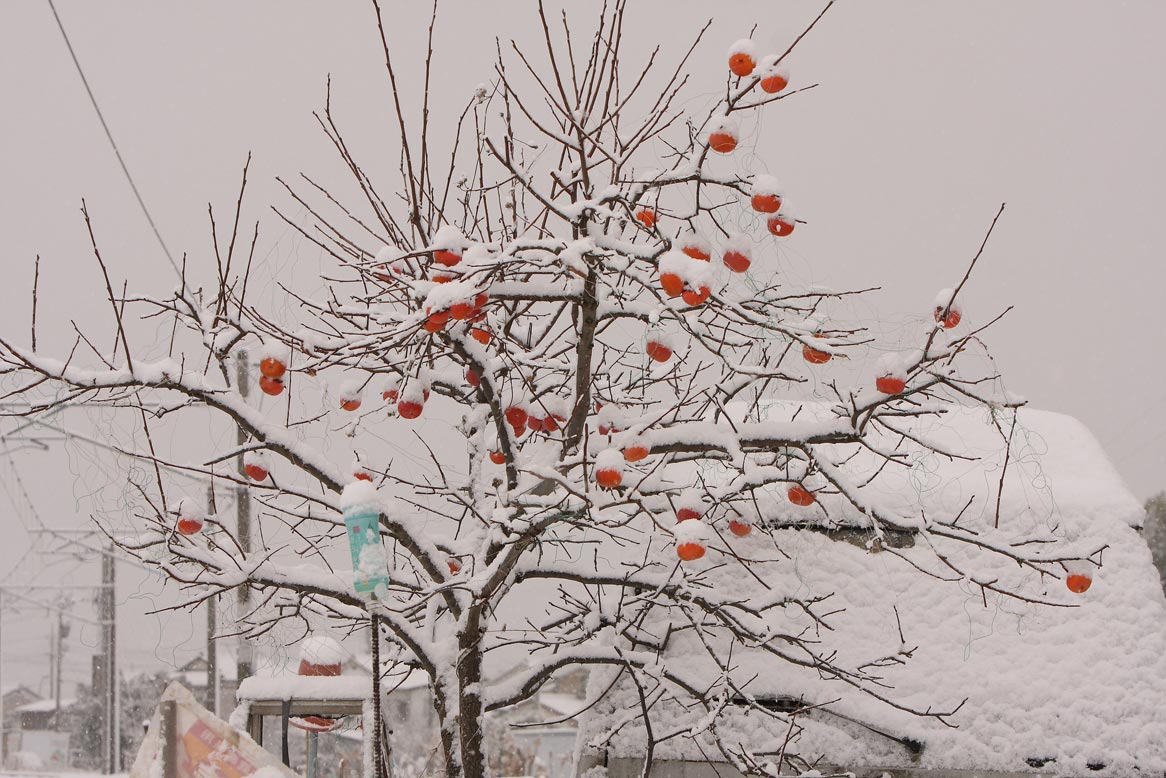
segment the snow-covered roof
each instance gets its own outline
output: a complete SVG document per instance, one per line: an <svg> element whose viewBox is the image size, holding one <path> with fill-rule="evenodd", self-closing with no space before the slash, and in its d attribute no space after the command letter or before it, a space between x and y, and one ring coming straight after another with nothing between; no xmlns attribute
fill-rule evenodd
<svg viewBox="0 0 1166 778"><path fill-rule="evenodd" d="M15 692L22 691L38 697L37 693L23 684L7 684L0 688L0 695L6 696Z"/></svg>
<svg viewBox="0 0 1166 778"><path fill-rule="evenodd" d="M241 682L237 695L240 700L316 700L349 699L361 700L369 697L371 693L371 685L368 678L359 676L302 676L294 674L268 677L260 676L249 676Z"/></svg>
<svg viewBox="0 0 1166 778"><path fill-rule="evenodd" d="M398 691L409 691L422 688L429 688L429 675L421 669L399 665L386 672L382 686L389 692ZM358 671L363 673L366 678L371 674L372 662L371 655L367 653L352 653L348 658L349 665Z"/></svg>
<svg viewBox="0 0 1166 778"><path fill-rule="evenodd" d="M562 716L571 716L577 714L586 707L587 701L573 695L553 692L541 692L534 698L539 705Z"/></svg>
<svg viewBox="0 0 1166 778"><path fill-rule="evenodd" d="M52 712L57 709L57 703L55 699L44 699L20 706L14 710L18 713L33 713ZM73 698L64 698L60 700L60 709L64 710L75 704L76 700Z"/></svg>
<svg viewBox="0 0 1166 778"><path fill-rule="evenodd" d="M987 408L950 406L947 413L913 419L884 418L884 423L946 452L964 456L955 459L908 441L904 449L907 466L888 466L868 450L838 445L819 445L820 452L835 449L847 459L845 472L867 502L877 504L883 515L910 526L918 526L922 514L937 519L952 518L962 513L968 521L996 514L1000 475L1007 451L1009 476L999 504L1000 524L1020 533L1026 528L1058 526L1066 537L1085 537L1095 522L1104 518L1140 528L1144 512L1089 431L1079 421L1065 415L1025 408L1018 413L1016 428L1011 430L1012 411L998 411L994 422ZM735 507L749 517L776 523L869 526L869 520L841 496L837 495L821 474L809 476L804 483L811 490L823 489L814 505L804 509L788 502L783 483L761 489L759 501L745 500ZM794 421L813 426L833 418L830 405L810 403L771 403L759 411L764 423L785 426ZM714 494L730 478L739 477L735 462L721 463L702 464L699 477ZM893 450L902 439L884 428L871 429L868 439L882 450ZM743 416L746 410L729 406L730 415ZM1006 447L1006 436L1012 433L1012 446ZM679 471L685 480L693 473Z"/></svg>
<svg viewBox="0 0 1166 778"><path fill-rule="evenodd" d="M772 617L776 632L803 635L820 655L837 652L835 663L854 668L914 648L906 663L889 662L879 671L891 701L918 709L951 710L968 700L949 720L954 727L890 707L839 681L739 646L732 652L730 677L757 699L797 698L826 708L797 717L802 734L789 750L847 768L911 766L929 768L1051 772L1059 775L1161 773L1166 767L1166 603L1148 548L1137 531L1143 512L1090 433L1071 417L1028 409L1020 410L999 496L1006 441L984 409L962 409L940 418L903 424L903 430L977 458L973 461L917 452L909 467L888 466L863 490L883 508L910 523L923 510L929 518L955 518L987 540L1005 542L1036 535L1061 539L1071 553L1087 555L1103 548L1091 588L1083 594L1069 593L1063 581L1041 576L1010 561L945 544L941 549L975 570L977 581L997 579L1023 595L1072 607L1054 607L986 593L973 581L940 582L912 568L944 572L924 542L889 553L787 527L732 540L732 550L748 561L753 577L718 550L729 542L713 541L704 560L684 566L685 575L704 571L699 584L757 602L830 595L829 631L785 610ZM779 750L787 727L743 706L734 710L717 730L759 752ZM700 678L713 696L723 687L720 671L708 658L700 639L689 630L674 633L665 651L665 663ZM590 715L581 736L588 739L638 705L635 689L625 682ZM705 760L717 752L685 736L658 745L655 758ZM791 506L776 489L772 503L759 505L761 515L779 525L813 515L810 509ZM610 741L608 755L618 758L643 754L642 730L626 727ZM820 495L830 514L860 526L868 521L834 495ZM669 728L708 715L698 706L669 722ZM849 464L861 472L874 466L860 457ZM592 689L611 680L600 671L592 680ZM914 756L907 740L922 743L922 752ZM705 471L713 489L720 477Z"/></svg>

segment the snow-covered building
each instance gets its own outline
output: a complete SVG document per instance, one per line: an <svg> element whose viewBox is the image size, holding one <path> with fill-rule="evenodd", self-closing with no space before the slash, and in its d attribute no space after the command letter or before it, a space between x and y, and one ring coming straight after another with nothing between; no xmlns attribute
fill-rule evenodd
<svg viewBox="0 0 1166 778"><path fill-rule="evenodd" d="M238 687L237 666L234 656L220 647L217 651L218 699L218 710L226 714L236 706L236 692ZM205 656L199 655L189 661L178 669L168 673L167 678L181 683L195 694L196 698L205 703L207 699L207 687L210 674L210 665Z"/></svg>
<svg viewBox="0 0 1166 778"><path fill-rule="evenodd" d="M0 708L2 712L0 730L0 763L5 763L9 753L14 752L19 746L19 731L20 718L16 709L41 699L40 695L33 691L23 684L14 685L5 685L0 692Z"/></svg>
<svg viewBox="0 0 1166 778"><path fill-rule="evenodd" d="M497 759L507 774L537 775L546 778L570 778L577 734L576 715L586 706L582 694L587 682L586 668L573 668L556 673L537 695L511 708L487 715L487 739L492 759ZM321 633L303 639L299 659L317 665L334 663L339 677L306 677L296 671L304 669L274 658L261 664L261 673L244 680L239 689L241 704L231 719L236 726L250 728L248 717L256 702L271 700L326 701L368 699L371 692L372 658L367 652L352 652ZM437 768L435 759L439 749L439 730L427 673L423 671L396 664L383 674L381 708L394 766L402 775L432 774ZM343 762L351 764L362 739L357 716L349 716L319 741L319 765L330 759L333 763L318 772L324 776L344 774L336 767ZM262 724L262 744L278 755L282 744L279 716L266 716ZM300 770L305 758L302 739L291 739L288 756L292 766ZM518 673L522 666L514 666L496 674L495 682ZM197 666L187 671L197 673Z"/></svg>
<svg viewBox="0 0 1166 778"><path fill-rule="evenodd" d="M824 597L825 626L785 609L770 616L775 642L790 634L811 642L817 654L881 680L869 686L884 702L816 666L780 661L757 646L713 652L724 636L679 623L648 625L664 639L659 668L681 668L705 695L687 706L663 693L652 705L655 747L648 749L636 688L624 678L583 717L579 774L603 766L609 778L638 776L646 753L653 752L653 778L733 776L736 772L707 730L712 721L722 747L765 764L798 755L791 767L852 771L860 775L950 774L1161 775L1166 768L1166 603L1147 545L1139 532L1144 513L1090 433L1072 417L1026 409L993 417L988 409L953 409L948 414L901 422L902 433L968 457L948 456L920 447L905 461L882 466L870 453L852 453L847 472L884 514L957 523L988 545L1033 550L1055 538L1059 554L1087 557L1101 566L1068 567L1059 579L975 547L904 531L880 537L867 518L826 487L811 508L792 506L780 491L756 501L752 536L732 540L732 551L748 562L749 575L713 540L705 557L680 569L695 589L730 591L744 604ZM596 695L614 681L619 669L593 671L591 689ZM1069 572L1091 577L1091 586L1077 594L1065 586ZM938 559L937 550L973 575L956 575ZM773 420L789 420L796 406L769 408ZM706 484L729 476L702 470ZM941 719L908 711L951 713ZM1004 596L992 587L1005 588L1020 596ZM801 407L810 416L827 410Z"/></svg>
<svg viewBox="0 0 1166 778"><path fill-rule="evenodd" d="M63 725L58 726L58 720L71 715L71 711L78 701L74 698L63 698L59 700L52 698L37 700L14 709L19 718L19 729L24 730L63 730L67 728Z"/></svg>

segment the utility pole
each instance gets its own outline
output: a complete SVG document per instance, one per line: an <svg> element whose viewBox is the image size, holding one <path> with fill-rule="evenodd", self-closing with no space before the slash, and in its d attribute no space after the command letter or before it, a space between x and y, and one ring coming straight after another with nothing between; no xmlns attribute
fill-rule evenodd
<svg viewBox="0 0 1166 778"><path fill-rule="evenodd" d="M220 687L216 644L215 639L216 623L217 595L212 595L206 600L207 620L207 696L205 704L206 708L217 716L219 712L219 691Z"/></svg>
<svg viewBox="0 0 1166 778"><path fill-rule="evenodd" d="M115 560L113 547L111 543L102 554L102 588L100 594L101 609L100 618L102 626L104 691L103 752L103 772L108 775L120 772L121 766L120 743L120 709L119 678L117 670Z"/></svg>
<svg viewBox="0 0 1166 778"><path fill-rule="evenodd" d="M99 556L101 563L101 583L98 588L96 602L98 612L96 621L72 614L69 618L99 627L101 638L99 663L95 668L93 680L95 691L100 690L102 706L101 739L101 771L106 774L121 772L120 731L121 694L117 664L116 595L116 567L115 542L99 545L86 540L98 530L82 529L57 529L43 528L30 530L31 534L52 538L60 542L59 552L69 548L78 548ZM54 678L53 693L57 701L54 719L59 719L59 703L62 684L60 665L62 660L61 639L68 636L69 630L66 623L63 629L58 625L58 635L53 644L56 650L52 651ZM6 586L0 588L21 602L36 603L32 599L19 593L24 590L65 589L93 589L92 585L34 585L24 586ZM58 622L62 625L63 609L59 605L52 608L58 612Z"/></svg>
<svg viewBox="0 0 1166 778"><path fill-rule="evenodd" d="M55 679L54 698L54 731L60 731L60 714L62 691L62 672L65 626L63 610L59 610L56 628L54 659L54 675Z"/></svg>
<svg viewBox="0 0 1166 778"><path fill-rule="evenodd" d="M217 618L217 595L211 595L205 602L207 620L206 625L207 688L206 692L205 707L215 715L219 715L219 675L216 640ZM217 508L213 482L207 486L208 496L207 504L211 514L217 515Z"/></svg>
<svg viewBox="0 0 1166 778"><path fill-rule="evenodd" d="M115 559L112 545L96 549L102 560L102 583L97 586L99 619L91 619L68 611L72 604L72 596L63 593L77 590L93 592L94 584L48 584L0 585L0 595L10 608L24 606L57 614L57 620L50 620L49 673L49 696L54 699L53 726L59 730L63 680L64 639L70 635L70 625L64 618L100 628L102 640L100 672L94 671L94 684L101 687L103 701L102 748L103 770L111 763L115 766L112 772L120 772L120 697L116 671L116 619ZM37 599L29 594L54 590L60 594L55 603ZM112 722L113 731L111 740L107 722ZM34 529L34 533L49 532ZM112 763L109 759L112 746Z"/></svg>
<svg viewBox="0 0 1166 778"><path fill-rule="evenodd" d="M244 457L241 452L237 458L237 468L241 483L236 488L237 528L238 541L244 555L249 555L251 550L251 529L249 491L245 485L246 479L244 464ZM252 647L246 638L241 638L237 656L237 682L240 683L252 673ZM249 391L248 352L240 349L236 356L236 376L237 388L244 401L248 397ZM245 584L238 588L238 618L242 619L251 609L251 589ZM247 434L241 426L237 430L237 445L241 447L247 443Z"/></svg>

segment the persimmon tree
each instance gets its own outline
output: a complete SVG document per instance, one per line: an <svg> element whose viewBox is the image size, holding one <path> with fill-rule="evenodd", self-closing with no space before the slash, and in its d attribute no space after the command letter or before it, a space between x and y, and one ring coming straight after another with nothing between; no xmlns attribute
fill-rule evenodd
<svg viewBox="0 0 1166 778"><path fill-rule="evenodd" d="M151 479L138 482L137 540L117 536L124 549L188 587L190 602L243 587L258 594L237 629L254 637L283 622L367 625L371 602L355 594L347 571L341 492L376 501L391 584L378 598L385 657L429 673L447 775L485 775L483 715L529 699L557 670L574 665L609 666L636 683L643 707L627 717L648 722L661 698L701 708L723 756L745 771L767 770L714 733L719 700L681 665L660 663L671 629L714 630L728 639L706 644L720 666L735 645L763 651L769 661L804 666L901 708L872 668L845 666L789 624L828 625L830 607L818 596L745 594L709 584L712 571L737 570L747 578L756 559L781 560L775 525L821 528L841 505L863 516L870 546L895 552L891 532L923 538L938 564L921 571L936 587L967 579L994 595L1027 597L1000 581L973 575L979 558L1003 558L1041 576L1062 577L1069 559L1045 538L1004 539L964 529L955 517L906 516L878 504L848 465L857 451L899 468L916 448L954 457L904 430L905 420L942 414L954 404L981 404L1005 415L1018 404L998 395L979 326L961 315L962 289L975 263L950 270L954 287L939 296L912 349L898 351L874 374L841 369L870 344L867 327L832 314L850 293L797 288L783 278L774 247L812 228L791 211L776 177L736 162L760 113L781 111L806 89L785 70L787 58L821 16L783 51L763 57L747 38L732 45L721 73L686 72L707 25L681 50L649 49L632 40L624 26L626 2L607 3L589 32L537 9L543 37L530 47L500 41L493 73L445 127L457 130L439 155L431 112L432 22L424 67L421 109L407 110L402 64L394 59L379 6L376 21L399 139L399 179L382 185L353 154L328 99L317 121L354 184L355 198L344 198L306 176L285 184L290 203L311 214L310 225L275 212L333 263L318 293L285 288L279 310L262 310L248 293L256 240L240 230L239 209L227 240L216 231L213 258L188 260L181 283L170 296L119 293L94 237L117 327L117 346L103 354L83 335L69 354L44 355L7 334L0 343L5 373L34 416L68 405L122 409L142 426L127 454L148 463ZM239 427L241 444L193 463L149 434L171 418L211 412ZM239 487L254 504L255 542L248 545L231 522L180 496L179 471ZM770 421L764 410L779 401L796 406L810 375L828 390L825 417ZM421 478L362 453L386 437L405 442L429 463ZM530 654L522 672L496 684L484 675L483 657L509 645ZM496 613L531 582L539 585L523 628L505 627ZM164 357L132 345L135 331L158 332L163 321L169 343ZM692 80L724 90L695 112L685 92ZM943 720L952 710L911 710Z"/></svg>

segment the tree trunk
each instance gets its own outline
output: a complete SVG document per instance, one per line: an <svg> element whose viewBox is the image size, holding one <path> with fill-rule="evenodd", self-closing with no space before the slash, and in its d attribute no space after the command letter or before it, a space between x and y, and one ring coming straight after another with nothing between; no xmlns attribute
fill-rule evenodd
<svg viewBox="0 0 1166 778"><path fill-rule="evenodd" d="M481 694L482 686L482 657L477 630L467 630L468 636L461 641L457 668L457 677L460 695L460 713L458 721L461 756L461 775L465 778L485 778L488 772L484 748L483 703Z"/></svg>
<svg viewBox="0 0 1166 778"><path fill-rule="evenodd" d="M462 778L463 774L456 730L458 723L458 716L451 722L447 694L450 692L457 693L456 689L443 691L435 681L434 686L434 706L439 724L439 734L445 765L445 771L447 778Z"/></svg>

